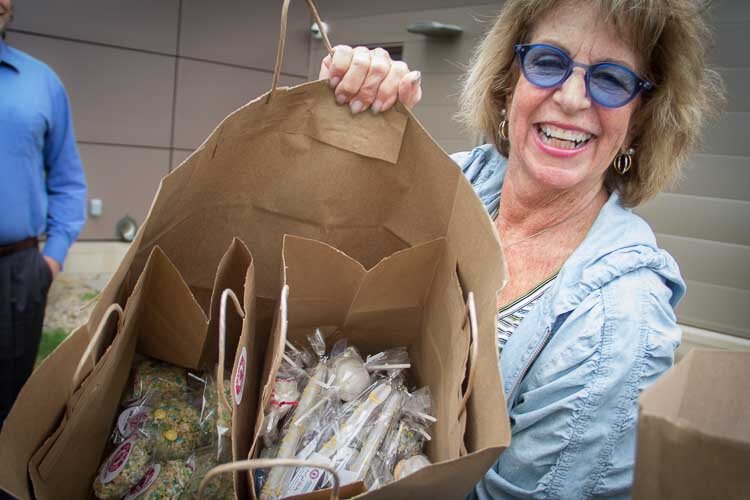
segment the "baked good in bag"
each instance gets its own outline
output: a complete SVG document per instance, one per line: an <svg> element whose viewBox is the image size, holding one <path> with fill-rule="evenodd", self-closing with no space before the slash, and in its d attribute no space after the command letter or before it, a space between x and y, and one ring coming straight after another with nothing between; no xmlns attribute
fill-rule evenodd
<svg viewBox="0 0 750 500"><path fill-rule="evenodd" d="M202 418L205 427L210 428L210 432L218 431L222 435L231 433L232 418L231 407L227 410L218 399L217 388L217 383L213 377L208 376L204 396L204 406ZM223 384L224 394L227 402L231 405L232 398L231 384L226 381L229 377L228 371L225 375L225 381Z"/></svg>
<svg viewBox="0 0 750 500"><path fill-rule="evenodd" d="M179 498L183 498L193 473L193 466L190 461L178 460L172 460L161 464L157 463L151 464L139 482L131 488L123 500L133 500L137 498L144 500L175 500Z"/></svg>
<svg viewBox="0 0 750 500"><path fill-rule="evenodd" d="M93 487L96 497L105 500L121 498L133 485L137 483L147 470L151 457L147 440L137 437L135 434L118 446L108 458L101 465L94 482Z"/></svg>
<svg viewBox="0 0 750 500"><path fill-rule="evenodd" d="M210 438L206 428L201 423L199 410L183 398L172 398L160 402L152 407L148 419L143 426L143 433L150 438L153 445L154 457L160 460L185 459L196 449L207 444Z"/></svg>
<svg viewBox="0 0 750 500"><path fill-rule="evenodd" d="M195 471L191 478L190 485L187 492L190 498L196 498L197 496L200 484L205 475L213 468L221 464L216 455L216 451L207 447L206 449L199 451L195 457ZM204 499L228 499L235 498L233 475L230 473L225 473L214 477L206 486L203 496Z"/></svg>
<svg viewBox="0 0 750 500"><path fill-rule="evenodd" d="M159 399L167 399L179 396L188 391L187 378L187 371L183 368L160 361L151 359L142 359L136 363L133 369L133 382L131 391L125 396L125 400L134 401L146 397L153 401Z"/></svg>

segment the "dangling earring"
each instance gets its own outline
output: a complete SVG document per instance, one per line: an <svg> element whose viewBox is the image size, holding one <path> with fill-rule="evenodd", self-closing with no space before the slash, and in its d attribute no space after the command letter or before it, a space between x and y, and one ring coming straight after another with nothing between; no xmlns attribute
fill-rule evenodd
<svg viewBox="0 0 750 500"><path fill-rule="evenodd" d="M625 175L630 169L632 165L632 157L635 153L635 150L633 148L629 148L623 153L617 154L614 160L613 165L616 172L620 175Z"/></svg>
<svg viewBox="0 0 750 500"><path fill-rule="evenodd" d="M503 117L499 125L499 132L498 134L501 141L509 142L508 133L508 123L506 117L506 111L504 108L501 112Z"/></svg>

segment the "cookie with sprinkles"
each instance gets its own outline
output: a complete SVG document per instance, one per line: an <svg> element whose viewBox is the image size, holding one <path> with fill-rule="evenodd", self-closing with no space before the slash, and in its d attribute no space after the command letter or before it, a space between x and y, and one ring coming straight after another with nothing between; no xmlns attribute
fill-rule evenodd
<svg viewBox="0 0 750 500"><path fill-rule="evenodd" d="M200 424L200 412L191 404L183 398L173 398L160 402L152 407L149 417L143 426L143 433L152 440L154 448L154 456L160 460L183 459L188 457L192 451L207 444L210 440L210 435Z"/></svg>
<svg viewBox="0 0 750 500"><path fill-rule="evenodd" d="M166 399L179 396L188 391L187 378L187 370L183 368L160 361L151 359L143 359L135 364L133 371L133 380L132 389L125 399L132 401L147 397L152 401L158 399Z"/></svg>
<svg viewBox="0 0 750 500"><path fill-rule="evenodd" d="M175 500L184 496L185 491L189 484L193 471L188 462L181 460L171 460L162 464L156 463L149 466L146 472L139 482L131 488L123 500L133 500L137 498L144 500Z"/></svg>
<svg viewBox="0 0 750 500"><path fill-rule="evenodd" d="M134 434L118 446L108 458L102 463L93 485L94 492L97 498L105 500L121 498L145 473L151 458L149 451L149 444L146 439L140 438Z"/></svg>

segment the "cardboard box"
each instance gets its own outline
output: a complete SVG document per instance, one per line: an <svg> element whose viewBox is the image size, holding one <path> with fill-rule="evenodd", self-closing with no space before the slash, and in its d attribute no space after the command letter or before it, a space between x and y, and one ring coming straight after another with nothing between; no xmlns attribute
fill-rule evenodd
<svg viewBox="0 0 750 500"><path fill-rule="evenodd" d="M750 375L750 353L703 349L694 349L680 362L643 393L640 399L640 411L633 495L637 499L750 499L750 391L746 388Z"/></svg>

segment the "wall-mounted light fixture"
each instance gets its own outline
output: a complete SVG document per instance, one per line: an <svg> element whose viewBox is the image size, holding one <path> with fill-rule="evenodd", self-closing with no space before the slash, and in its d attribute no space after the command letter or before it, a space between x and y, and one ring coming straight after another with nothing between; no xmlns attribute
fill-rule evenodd
<svg viewBox="0 0 750 500"><path fill-rule="evenodd" d="M118 221L116 227L116 234L122 241L127 242L132 242L137 234L138 226L137 222L133 218L127 215Z"/></svg>
<svg viewBox="0 0 750 500"><path fill-rule="evenodd" d="M463 28L457 25L449 24L433 21L422 21L411 24L406 28L408 32L434 38L450 38L460 36L463 32Z"/></svg>

